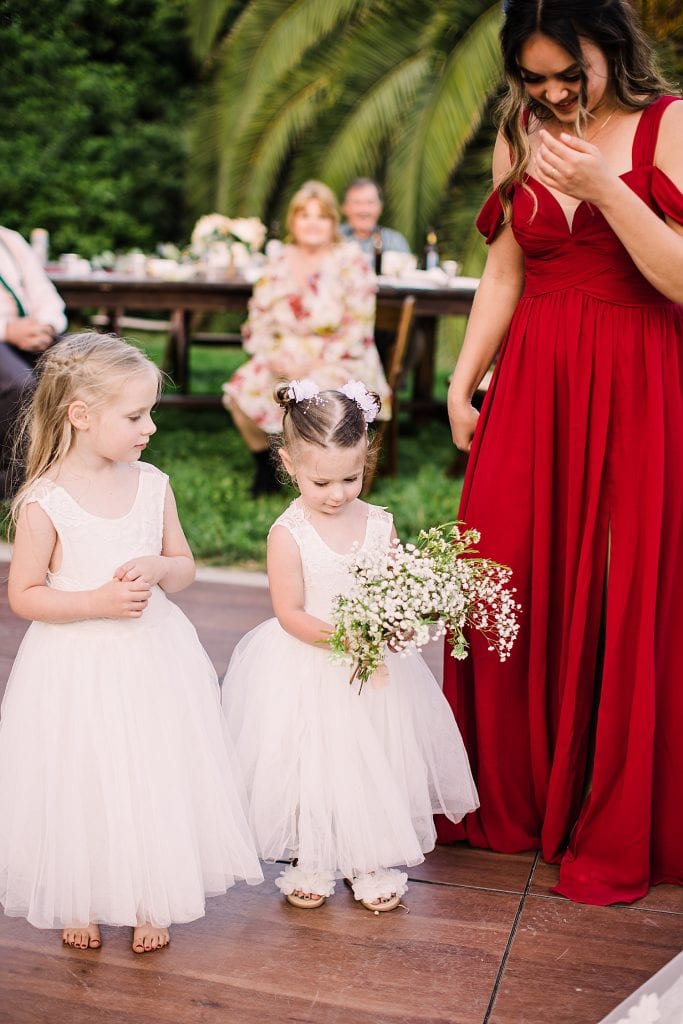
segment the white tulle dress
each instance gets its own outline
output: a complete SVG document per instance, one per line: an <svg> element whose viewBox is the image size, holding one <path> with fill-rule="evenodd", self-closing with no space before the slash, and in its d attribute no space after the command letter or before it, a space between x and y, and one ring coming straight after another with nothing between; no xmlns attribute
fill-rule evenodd
<svg viewBox="0 0 683 1024"><path fill-rule="evenodd" d="M264 860L298 859L299 876L291 882L294 887L329 896L334 883L325 888L325 880L341 876L360 879L393 865L416 865L435 844L434 812L443 813L455 822L479 805L460 731L438 684L421 656L386 655L390 679L384 687L349 685L350 667L331 664L328 649L318 648L291 637L273 617L247 634L235 649L223 685L223 702L249 796L249 820L259 853ZM305 588L305 610L328 622L334 597L349 590L352 580L348 565L357 552L339 554L326 545L309 520L306 507L299 497L275 523L290 530L300 550ZM393 519L384 509L369 505L364 548L388 550ZM356 898L374 898L359 885ZM403 892L396 875L389 889Z"/></svg>
<svg viewBox="0 0 683 1024"><path fill-rule="evenodd" d="M244 811L244 795L234 770L234 755L221 713L218 679L190 621L156 586L141 619L100 619L61 624L32 622L18 652L5 695L0 726L0 900L7 915L24 917L40 928L80 926L93 922L132 926L146 922L162 927L202 916L206 896L224 893L238 878L255 884L263 879ZM111 579L116 567L135 556L161 553L166 476L153 467L139 463L138 492L130 512L121 518L107 519L85 512L64 489L50 482L38 483L30 496L51 517L64 552L60 569L48 579L49 586L63 590L92 589Z"/></svg>

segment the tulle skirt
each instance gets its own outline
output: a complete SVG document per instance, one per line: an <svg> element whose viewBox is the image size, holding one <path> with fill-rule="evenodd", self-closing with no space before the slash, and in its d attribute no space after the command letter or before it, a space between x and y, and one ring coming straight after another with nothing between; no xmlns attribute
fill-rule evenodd
<svg viewBox="0 0 683 1024"><path fill-rule="evenodd" d="M235 649L223 686L223 704L249 796L249 820L260 856L266 861L297 856L300 865L350 877L392 865L417 865L436 842L432 813L440 812L456 822L479 804L461 737L450 709L434 677L419 654L405 658L388 654L389 681L384 687L349 685L350 668L331 664L328 651L300 642L286 633L274 618L248 633Z"/></svg>
<svg viewBox="0 0 683 1024"><path fill-rule="evenodd" d="M33 925L49 928L100 922L127 926L148 922L160 927L202 916L206 896L224 893L238 878L256 884L263 878L245 817L245 800L235 772L234 757L222 715L217 678L190 622L175 605L163 599L149 619L61 624L32 623L17 656L3 705L0 729L0 901L9 915L26 917Z"/></svg>

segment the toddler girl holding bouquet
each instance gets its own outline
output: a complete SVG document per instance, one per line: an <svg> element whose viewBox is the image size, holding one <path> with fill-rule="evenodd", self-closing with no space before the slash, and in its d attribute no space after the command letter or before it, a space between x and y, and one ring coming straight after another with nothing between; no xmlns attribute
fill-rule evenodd
<svg viewBox="0 0 683 1024"><path fill-rule="evenodd" d="M320 391L312 381L294 381L277 388L276 399L285 412L279 458L301 493L271 527L268 540L268 575L275 616L243 637L232 657L223 686L223 704L248 790L250 822L260 856L266 861L290 860L275 883L290 903L299 908L318 908L334 891L337 877L349 882L356 900L373 912L394 910L407 888L407 874L397 867L419 864L435 844L434 813L443 813L455 823L479 804L460 733L439 685L419 654L404 658L389 651L381 668L364 686L349 685L350 669L331 660L332 613L336 600L353 586L352 566L363 553L388 557L395 534L391 514L360 499L368 453L368 426L380 409L380 397L354 381L337 390Z"/></svg>

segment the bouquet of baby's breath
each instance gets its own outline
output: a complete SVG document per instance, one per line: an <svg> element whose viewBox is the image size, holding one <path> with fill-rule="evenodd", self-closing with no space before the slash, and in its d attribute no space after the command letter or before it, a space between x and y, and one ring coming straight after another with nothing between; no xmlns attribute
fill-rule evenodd
<svg viewBox="0 0 683 1024"><path fill-rule="evenodd" d="M460 659L467 657L468 643L463 630L472 626L485 636L489 647L503 662L509 655L519 628L517 613L520 608L509 585L512 570L477 554L478 532L455 522L421 531L416 545L393 542L388 553L363 552L350 569L355 578L350 594L336 598L332 619L335 628L329 640L333 661L355 665L351 683L357 676L362 686L383 663L387 648L402 655L419 650L431 640L448 633L454 657Z"/></svg>

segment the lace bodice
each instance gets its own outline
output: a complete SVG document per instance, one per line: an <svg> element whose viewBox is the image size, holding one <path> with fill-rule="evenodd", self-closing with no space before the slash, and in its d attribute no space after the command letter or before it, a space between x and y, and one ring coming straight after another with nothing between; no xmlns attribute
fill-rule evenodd
<svg viewBox="0 0 683 1024"><path fill-rule="evenodd" d="M335 596L349 592L353 579L348 568L361 551L387 551L390 542L393 519L390 513L379 507L367 504L368 516L364 540L360 547L355 545L348 553L342 554L331 549L322 539L310 521L307 510L301 499L296 499L274 524L286 527L295 539L300 551L304 581L304 605L306 612L328 621Z"/></svg>
<svg viewBox="0 0 683 1024"><path fill-rule="evenodd" d="M49 585L62 590L77 590L94 589L112 578L113 571L124 562L136 556L160 554L162 548L164 503L168 476L147 463L135 463L133 467L139 474L137 492L131 508L123 517L107 518L95 515L82 508L64 488L46 479L37 482L27 497L27 502L37 502L49 517L58 534L62 550L61 566L47 577Z"/></svg>

